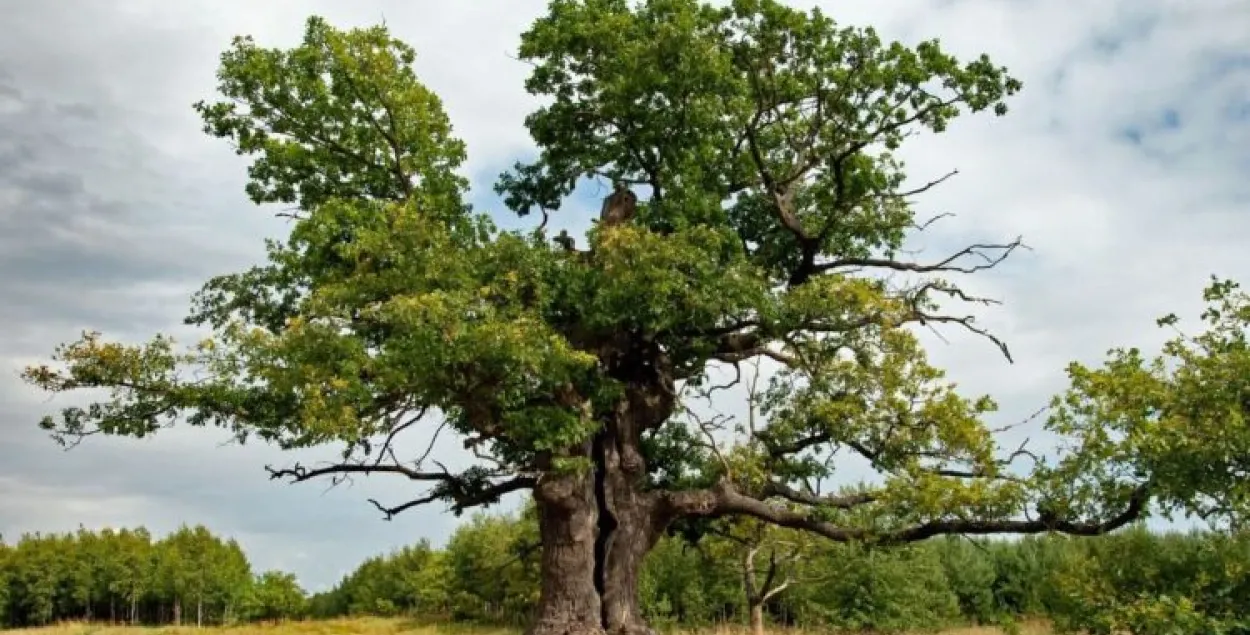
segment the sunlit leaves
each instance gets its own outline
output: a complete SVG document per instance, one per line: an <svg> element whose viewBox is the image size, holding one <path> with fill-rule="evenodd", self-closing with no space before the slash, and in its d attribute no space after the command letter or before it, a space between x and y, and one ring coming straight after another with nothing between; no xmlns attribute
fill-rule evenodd
<svg viewBox="0 0 1250 635"><path fill-rule="evenodd" d="M526 119L541 152L537 163L519 165L498 183L510 207L524 215L536 207L554 210L582 176L605 176L648 187L653 195L637 222L660 232L676 231L698 223L732 228L750 244L757 263L775 275L784 275L780 265L797 256L793 237L767 208L773 182L795 190L795 214L809 235L819 237L820 253L850 256L897 248L912 223L912 209L901 200L902 166L888 154L919 129L941 133L960 112L1007 111L1003 100L1020 89L1020 83L984 57L962 64L931 40L912 47L884 43L872 29L841 27L820 11L802 12L771 0L743 0L719 9L693 0L656 0L643 3L558 1L523 35L520 57L536 64L526 88L553 100Z"/></svg>
<svg viewBox="0 0 1250 635"><path fill-rule="evenodd" d="M145 346L127 346L102 340L98 332L86 332L78 341L58 346L52 360L68 365L68 371L60 372L47 365L32 366L23 372L23 379L38 387L54 393L87 388L109 388L111 399L83 407L71 407L64 410L60 421L48 416L41 421L41 428L61 432L56 437L62 443L97 429L104 433L142 437L169 423L188 396L180 387L175 376L176 369L190 358L176 353L171 339L159 336Z"/></svg>
<svg viewBox="0 0 1250 635"><path fill-rule="evenodd" d="M249 170L248 194L257 202L297 203L308 211L331 199L364 197L397 200L416 194L418 202L440 214L456 214L465 180L453 172L465 160L463 143L454 138L438 97L417 81L411 67L416 55L410 46L392 38L384 27L339 31L317 16L308 20L302 45L289 50L260 48L251 37L237 37L222 58L218 89L226 101L196 103L195 107L204 119L206 133L235 141L238 154L259 155Z"/></svg>
<svg viewBox="0 0 1250 635"><path fill-rule="evenodd" d="M234 141L239 153L253 158L248 192L257 203L296 203L290 234L268 243L266 264L214 278L196 295L188 324L212 328L214 334L187 350L162 337L137 347L107 342L94 334L57 351L62 370L37 366L26 373L31 383L53 392L97 388L112 389L110 400L83 408L70 408L44 425L70 438L96 432L142 436L184 415L193 424L221 424L243 439L254 435L288 448L339 442L348 456L432 409L444 415L463 433L510 432L505 459L526 463L537 452L577 442L593 428L580 409L558 397L584 381L595 360L548 323L566 283L559 280L562 262L550 245L496 232L484 216L472 216L461 200L467 183L457 172L464 154L437 97L417 80L411 68L415 52L381 27L338 31L316 17L309 19L302 44L290 49L263 49L249 38L237 38L221 60L218 89L224 101L196 104L208 134Z"/></svg>
<svg viewBox="0 0 1250 635"><path fill-rule="evenodd" d="M593 236L595 267L582 282L586 297L583 316L586 327L593 329L623 328L662 334L695 332L729 315L742 314L763 302L764 281L756 269L744 261L735 237L706 227L694 228L664 236L627 225L600 232Z"/></svg>
<svg viewBox="0 0 1250 635"><path fill-rule="evenodd" d="M1250 324L1250 298L1233 282L1217 279L1203 292L1207 307L1202 316L1206 330L1198 334L1179 333L1165 344L1161 355L1150 360L1137 349L1113 349L1103 366L1095 369L1076 363L1067 369L1073 386L1056 400L1049 428L1070 439L1077 449L1048 471L1056 490L1077 506L1097 506L1100 492L1123 492L1129 487L1144 484L1157 496L1162 512L1180 511L1218 522L1240 523L1250 511L1250 430L1250 347L1247 343L1247 328ZM1162 327L1177 328L1180 322L1173 315L1159 321Z"/></svg>

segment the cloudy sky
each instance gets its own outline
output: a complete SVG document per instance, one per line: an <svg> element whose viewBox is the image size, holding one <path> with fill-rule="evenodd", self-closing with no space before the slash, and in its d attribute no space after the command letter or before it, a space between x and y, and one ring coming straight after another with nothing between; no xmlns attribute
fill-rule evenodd
<svg viewBox="0 0 1250 635"><path fill-rule="evenodd" d="M311 589L324 588L367 556L425 537L440 541L458 521L438 508L422 509L385 524L364 499L402 500L402 485L380 481L324 492L323 485L288 486L268 481L261 466L288 459L267 448L227 446L213 431L175 430L144 442L98 439L64 453L35 428L39 416L62 404L21 385L16 373L88 327L131 341L158 331L177 332L190 292L206 277L245 266L260 257L262 237L282 232L283 224L248 204L242 193L244 164L225 144L202 136L190 103L212 96L217 56L234 34L253 34L264 45L294 45L310 11L345 27L385 22L419 51L418 73L444 99L458 132L468 142L476 205L487 210L500 208L490 188L497 173L532 149L520 121L534 104L520 87L527 67L511 58L519 34L543 8L543 0L295 2L117 0L113 2L9 0L0 21L0 435L0 532L9 540L26 531L144 525L159 533L193 522L240 539L257 566L293 569ZM960 56L988 53L1026 83L1008 118L960 121L948 134L918 141L905 152L913 176L923 182L957 167L962 174L920 203L923 213L957 213L919 248L1021 235L1033 249L971 286L1005 303L985 314L983 321L1009 341L1018 363L1008 366L989 345L953 333L947 344L933 338L932 354L968 391L992 393L1004 405L1004 422L1031 413L1062 385L1062 366L1071 359L1095 360L1112 344L1155 346L1161 341L1152 319L1173 310L1192 317L1200 289L1212 272L1250 281L1250 177L1250 5L1241 0L843 0L818 3L843 23L875 26L887 37L912 43L935 36Z"/></svg>

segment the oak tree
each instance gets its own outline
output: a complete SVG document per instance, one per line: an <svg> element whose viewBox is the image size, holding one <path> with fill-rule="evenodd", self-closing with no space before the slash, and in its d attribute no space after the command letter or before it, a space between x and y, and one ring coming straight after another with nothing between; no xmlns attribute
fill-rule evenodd
<svg viewBox="0 0 1250 635"><path fill-rule="evenodd" d="M52 392L107 388L108 398L43 421L64 441L95 433L143 437L175 422L217 426L288 449L337 444L343 455L333 464L272 468L272 475L295 481L386 473L424 487L408 501L377 503L387 517L425 503L444 502L457 512L530 491L540 523L542 588L533 634L646 633L636 589L642 561L664 531L679 520L741 516L839 541L897 544L944 534L1022 532L1104 533L1141 517L1157 483L1184 468L1146 438L1140 463L1111 452L1079 452L1056 470L1010 467L1024 452L1004 452L986 421L993 401L961 396L928 364L912 326L963 328L1007 349L968 317L966 305L985 302L958 286L958 276L993 267L1020 246L1018 241L973 244L929 261L913 260L901 247L928 223L914 208L916 197L945 180L940 174L908 179L895 152L910 136L942 132L961 113L1001 113L1021 84L985 57L960 62L934 42L884 43L872 29L840 26L820 11L800 12L774 0L738 0L716 7L693 0L555 0L522 36L518 56L533 66L525 88L544 103L525 122L540 152L501 177L497 187L511 211L545 219L536 232L502 231L465 203L464 151L439 100L412 71L415 51L380 27L340 30L312 17L299 46L276 50L239 36L221 57L218 100L195 104L206 130L251 159L247 192L254 203L279 205L295 220L287 237L269 242L265 264L211 279L195 297L188 321L212 335L186 348L164 335L134 346L91 333L56 350L56 365L30 368L26 379ZM754 439L751 479L723 472L679 413L688 389L706 388L719 371L759 358L778 365ZM581 212L569 203L574 187L588 179L610 182L614 195L580 247L566 232L558 245L546 235L546 219ZM456 471L428 456L397 453L396 438L456 433L481 463ZM818 487L850 453L880 473L875 485L833 496ZM1105 465L1141 467L1146 480L1133 486L1112 474L1069 492L1050 476ZM1061 426L1097 446L1101 438L1075 422ZM1186 446L1196 461L1214 450ZM1189 491L1164 487L1173 501Z"/></svg>

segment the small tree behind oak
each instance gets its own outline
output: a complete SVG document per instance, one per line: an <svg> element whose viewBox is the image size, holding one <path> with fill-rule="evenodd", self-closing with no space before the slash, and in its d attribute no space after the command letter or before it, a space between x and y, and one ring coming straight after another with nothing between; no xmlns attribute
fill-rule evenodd
<svg viewBox="0 0 1250 635"><path fill-rule="evenodd" d="M729 516L721 518L686 518L675 521L669 529L712 560L732 562L737 569L751 631L755 635L762 635L765 630L765 610L768 603L801 581L813 581L810 571L799 564L801 560L818 552L813 541L820 538L810 533L784 527L749 516ZM740 373L737 380L745 383L746 398L745 413L740 419L722 414L703 416L691 408L685 412L691 427L700 434L689 446L716 463L700 467L700 474L705 477L712 475L742 490L758 491L770 477L767 471L767 447L758 433L761 428L763 399L761 364L757 361L747 364L751 373L744 378ZM711 402L718 387L714 385L695 393Z"/></svg>
<svg viewBox="0 0 1250 635"><path fill-rule="evenodd" d="M755 635L762 635L765 631L765 612L768 604L794 585L812 581L806 574L809 570L801 566L802 557L811 555L812 550L810 542L819 538L809 534L782 528L750 518L722 519L709 528L698 546L709 558L734 563L740 580L751 632Z"/></svg>
<svg viewBox="0 0 1250 635"><path fill-rule="evenodd" d="M1004 100L1021 86L984 56L963 64L932 43L884 44L871 29L840 27L822 13L794 11L773 0L737 0L722 8L687 0L556 0L522 37L519 56L534 67L525 87L545 103L525 121L540 153L500 178L498 189L517 214L557 214L577 183L587 178L611 181L614 192L580 250L572 237L500 231L463 202L467 181L457 172L466 154L437 98L411 70L415 52L380 27L342 31L310 18L301 45L278 51L238 37L220 59L219 100L196 104L208 134L231 141L239 154L252 158L247 191L253 201L296 209L289 236L269 243L267 263L207 281L187 318L213 335L185 349L162 335L141 346L112 342L93 332L56 350L57 367L30 367L25 378L48 391L108 388L109 398L43 421L62 441L96 433L145 437L174 422L218 426L286 448L338 445L342 459L334 464L272 468L273 476L298 480L387 473L421 488L407 501L377 504L388 517L424 503L444 501L456 512L531 491L540 527L542 587L534 633L646 633L636 597L640 564L665 529L678 519L741 516L842 541L900 543L942 534L1057 531L1099 535L1144 516L1150 499L1187 507L1190 494L1210 496L1204 514L1240 513L1247 486L1226 470L1233 455L1188 433L1223 434L1207 419L1175 424L1157 413L1076 400L1054 426L1086 443L1056 466L1012 471L985 421L993 402L960 397L927 362L908 325L957 326L997 342L960 311L960 303L979 303L953 277L995 266L1020 243L975 244L925 263L902 256L903 240L926 225L912 203L945 177L909 185L894 151L911 135L942 132L961 112L1006 112ZM720 474L675 413L685 386L706 384L717 367L768 357L782 367L769 388L766 424L751 432L763 449L750 488ZM437 431L458 434L481 463L460 471L395 451L395 439ZM879 472L878 487L848 496L821 496L817 487L851 453ZM1106 416L1116 425L1137 416L1126 442L1101 433ZM1216 390L1225 407L1227 377L1212 377L1192 399ZM1158 381L1145 375L1124 386L1153 398Z"/></svg>

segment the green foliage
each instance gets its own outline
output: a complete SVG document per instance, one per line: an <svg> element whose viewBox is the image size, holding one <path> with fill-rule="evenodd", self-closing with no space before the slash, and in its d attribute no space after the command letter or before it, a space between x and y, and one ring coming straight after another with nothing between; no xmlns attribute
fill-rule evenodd
<svg viewBox="0 0 1250 635"><path fill-rule="evenodd" d="M798 617L804 624L830 626L838 629L889 632L925 629L957 622L960 618L960 607L946 577L939 555L929 548L917 547L886 551L873 551L847 545L836 547L817 557L805 560L806 566L811 568L813 581L794 590L786 602L791 602Z"/></svg>
<svg viewBox="0 0 1250 635"><path fill-rule="evenodd" d="M479 515L457 529L449 541L446 550L446 565L451 577L449 587L451 615L458 619L519 624L527 621L537 603L540 586L537 527L533 517L518 520L503 516Z"/></svg>
<svg viewBox="0 0 1250 635"><path fill-rule="evenodd" d="M1101 634L1168 635L1172 633L1243 634L1250 631L1243 608L1250 604L1250 535L1205 532L1159 534L1136 528L1118 534L1090 539L1033 537L1015 541L944 539L888 550L834 544L805 552L795 572L795 584L764 607L772 622L815 630L871 630L877 632L924 630L965 623L1006 625L1043 617L1063 631ZM533 516L477 516L461 526L443 550L423 542L367 561L329 591L306 599L293 575L270 571L252 578L215 572L221 565L212 561L204 576L205 624L353 615L409 616L426 620L452 619L512 625L524 621L534 604L538 588ZM155 624L173 622L172 606L180 599L155 579L159 570L184 579L184 622L193 620L199 573L195 568L196 548L225 555L233 551L230 541L209 537L202 529L186 528L153 542L142 529L25 536L14 545L0 544L0 626L26 626L68 619L88 619ZM723 544L694 545L677 538L664 538L646 562L641 583L642 608L655 624L679 630L748 620L739 553ZM132 571L148 571L146 579L129 578ZM147 569L127 569L136 561L148 562ZM174 562L186 569L176 576Z"/></svg>
<svg viewBox="0 0 1250 635"><path fill-rule="evenodd" d="M1250 535L1193 534L1157 536L1138 530L1086 544L1069 544L1062 560L1048 572L1048 584L1055 593L1050 605L1058 627L1068 632L1087 630L1096 633L1127 632L1143 635L1202 632L1217 633L1245 633L1250 626L1243 615L1250 593Z"/></svg>
<svg viewBox="0 0 1250 635"><path fill-rule="evenodd" d="M210 280L197 296L188 322L213 328L216 335L183 352L164 336L137 347L103 342L95 333L57 350L57 358L72 368L66 374L34 367L26 377L54 392L106 385L115 391L111 403L65 410L59 422L48 419L44 425L64 437L91 431L143 437L184 412L192 425L226 425L242 439L255 435L288 448L342 442L346 457L370 451L369 439L401 425L394 412L439 408L464 432L480 429L483 416L510 428L510 437L494 450L517 461L587 434L586 421L540 398L583 374L592 361L546 325L542 312L554 292L548 279L557 263L550 249L517 236L494 236L484 218L471 216L460 200L466 183L454 173L463 155L438 102L411 74L412 51L379 28L339 32L313 17L300 47L290 51L260 49L249 38L239 38L222 59L219 88L226 101L197 104L209 133L234 140L242 154L259 154L248 190L257 202L295 202L303 211L286 241L269 243L269 264ZM467 474L456 489L439 492L453 502L488 484L484 475ZM184 382L182 372L193 367L206 379Z"/></svg>
<svg viewBox="0 0 1250 635"><path fill-rule="evenodd" d="M306 596L293 574L277 571L267 571L258 576L245 597L243 607L244 614L249 618L255 620L277 620L302 616L306 606Z"/></svg>
<svg viewBox="0 0 1250 635"><path fill-rule="evenodd" d="M385 615L412 614L441 616L447 614L450 608L450 589L453 579L447 566L449 553L432 549L428 543L424 541L386 555L368 559L342 580L333 590L310 599L310 613L321 617L341 615Z"/></svg>
<svg viewBox="0 0 1250 635"><path fill-rule="evenodd" d="M868 549L851 545L828 545L804 552L794 576L796 583L764 607L773 622L817 630L870 630L882 632L926 630L965 623L998 625L1008 629L1025 620L1047 618L1066 632L1109 633L1119 629L1141 634L1168 633L1158 628L1170 623L1205 626L1184 632L1245 633L1243 610L1250 596L1250 535L1228 536L1215 533L1157 534L1137 527L1121 534L1088 539L1047 536L1008 541L937 540L897 549ZM447 615L453 619L512 625L524 621L540 585L532 561L533 517L478 516L461 527L438 558L420 558L429 567L421 570L415 558L402 565L402 557L371 559L314 604L336 609L314 612L319 616L403 613L428 619ZM695 628L748 619L739 551L724 542L691 543L671 536L661 540L644 565L640 587L642 607L651 623L668 628ZM448 600L447 611L411 603L415 589L366 582L399 578L403 571L415 579L440 580L436 591Z"/></svg>
<svg viewBox="0 0 1250 635"><path fill-rule="evenodd" d="M912 47L882 41L872 29L841 27L820 11L800 12L773 0L739 0L720 8L694 0L554 0L521 39L519 56L534 66L526 90L548 99L525 121L541 152L501 177L497 189L516 213L554 212L581 178L603 178L646 190L635 218L622 225L596 225L588 234L589 252L568 253L536 233L501 232L464 203L463 151L440 101L412 71L416 52L382 27L338 29L313 16L298 47L271 50L239 36L220 58L217 99L196 103L206 134L229 141L250 162L247 192L255 203L295 205L290 235L269 243L266 264L209 280L196 296L188 322L212 330L210 338L186 348L161 335L140 346L112 343L93 332L56 350L58 367L27 368L26 380L53 393L104 387L111 397L43 420L62 441L94 432L140 437L176 421L226 427L241 439L257 437L286 448L331 444L343 447L341 466L278 471L296 480L349 472L387 472L434 484L416 503L443 500L458 512L532 485L533 474L586 468L592 460L584 442L617 412L627 386L662 397L679 382L698 387L718 363L770 356L791 366L770 393L767 438L775 445L816 437L825 451L858 447L887 478L888 491L873 500L896 524L948 517L1003 518L1022 511L1021 486L995 479L994 445L981 418L993 403L956 396L904 326L926 320L977 329L965 318L940 314L938 299L974 299L941 278L895 282L860 272L866 267L940 275L967 269L961 258L1002 259L1017 243L974 248L933 266L896 260L906 234L918 225L896 149L913 133L942 133L961 113L1003 112L1020 83L984 57L961 63L931 40ZM395 434L422 429L425 416L441 416L490 462L457 474L424 470L389 454ZM659 412L663 428L645 442L652 474L678 475L708 466L699 453L665 453L663 441L681 438L680 423ZM759 469L784 480L830 475L809 457L773 451ZM949 478L923 457L970 467L980 479Z"/></svg>
<svg viewBox="0 0 1250 635"><path fill-rule="evenodd" d="M991 623L997 620L1000 607L993 589L998 577L995 560L987 554L984 547L953 537L939 543L937 550L944 569L948 587L958 603L961 614L978 623Z"/></svg>
<svg viewBox="0 0 1250 635"><path fill-rule="evenodd" d="M155 542L145 529L91 532L85 530L63 535L25 535L13 546L0 543L0 625L23 626L47 624L59 620L102 620L150 624L174 622L216 624L229 623L244 619L273 619L298 615L303 596L292 575L270 572L254 583L246 557L234 540L223 540L202 527L183 527ZM252 610L261 605L265 609L257 613Z"/></svg>
<svg viewBox="0 0 1250 635"><path fill-rule="evenodd" d="M319 17L308 19L302 45L289 51L260 48L251 37L237 37L221 59L218 90L228 101L195 103L208 135L235 140L239 155L261 155L249 172L248 193L256 203L296 203L307 211L334 199L372 198L392 201L407 196L402 175L422 175L420 206L439 213L456 210L465 182L453 172L465 160L463 143L453 138L439 98L418 82L411 68L416 51L391 37L383 27L337 31Z"/></svg>
<svg viewBox="0 0 1250 635"><path fill-rule="evenodd" d="M665 538L651 553L643 570L640 586L641 604L649 620L658 625L705 626L734 619L745 619L745 612L741 573L737 562L723 556L719 557L705 549L697 549L686 541Z"/></svg>
<svg viewBox="0 0 1250 635"><path fill-rule="evenodd" d="M13 549L0 540L0 625L10 624L9 608L11 603L10 592L13 583L11 577L15 567Z"/></svg>
<svg viewBox="0 0 1250 635"><path fill-rule="evenodd" d="M1234 282L1215 279L1202 294L1207 306L1201 317L1206 330L1195 335L1181 332L1175 315L1159 320L1159 326L1176 330L1177 335L1165 344L1161 355L1150 360L1137 348L1114 348L1101 369L1074 363L1067 370L1073 384L1068 392L1056 398L1049 428L1077 441L1081 450L1064 458L1048 471L1054 505L1060 509L1094 510L1108 504L1106 494L1111 493L1111 505L1129 498L1134 491L1148 491L1166 516L1179 513L1201 517L1215 523L1237 526L1250 510L1250 424L1250 344L1246 338L1250 320L1250 297Z"/></svg>

